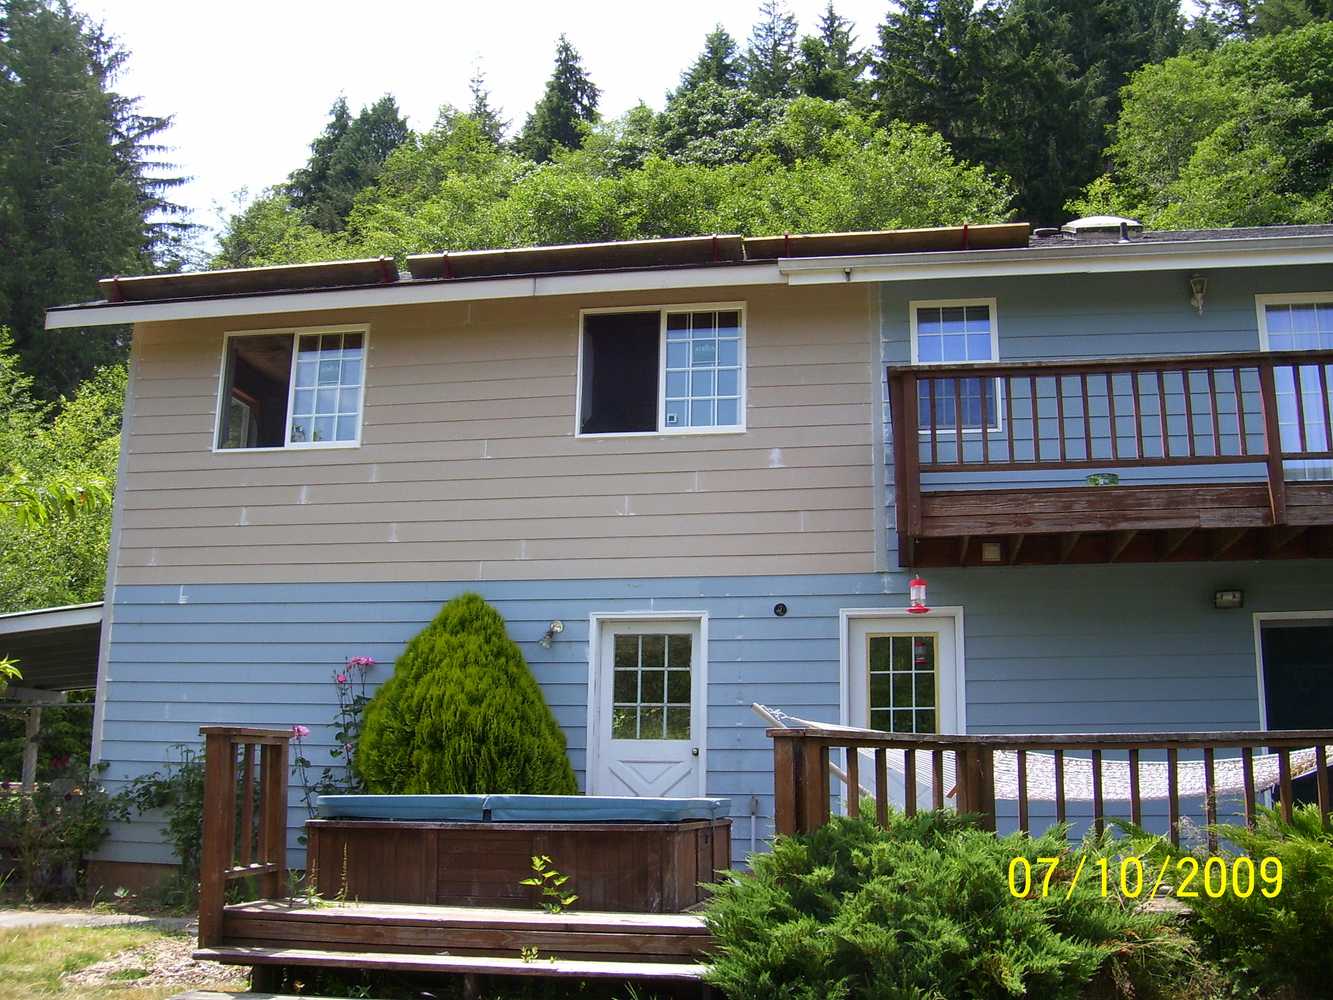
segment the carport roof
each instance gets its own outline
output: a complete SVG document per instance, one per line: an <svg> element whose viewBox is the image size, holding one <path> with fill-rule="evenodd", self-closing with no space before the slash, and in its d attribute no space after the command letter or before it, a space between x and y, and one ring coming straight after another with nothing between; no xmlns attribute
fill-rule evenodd
<svg viewBox="0 0 1333 1000"><path fill-rule="evenodd" d="M14 686L23 688L62 691L94 688L96 684L99 645L104 603L95 603L43 609L0 615L0 658L9 657L15 660L23 676Z"/></svg>

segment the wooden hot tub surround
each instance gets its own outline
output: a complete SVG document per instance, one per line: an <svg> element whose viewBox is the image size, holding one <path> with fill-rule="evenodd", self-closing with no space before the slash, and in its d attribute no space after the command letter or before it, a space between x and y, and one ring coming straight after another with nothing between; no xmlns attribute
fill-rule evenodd
<svg viewBox="0 0 1333 1000"><path fill-rule="evenodd" d="M570 878L566 888L578 895L577 908L635 913L679 913L704 900L708 892L699 884L716 881L718 871L730 868L730 819L648 823L626 822L466 822L338 819L311 819L307 824L309 858L321 895L381 902L539 908L539 890L519 884L531 874L531 857L549 855L555 868Z"/></svg>

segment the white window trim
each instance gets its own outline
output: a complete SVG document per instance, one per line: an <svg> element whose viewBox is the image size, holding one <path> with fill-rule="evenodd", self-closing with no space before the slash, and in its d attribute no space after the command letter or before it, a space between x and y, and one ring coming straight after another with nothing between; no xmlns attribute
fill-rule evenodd
<svg viewBox="0 0 1333 1000"><path fill-rule="evenodd" d="M685 435L725 435L744 434L747 429L748 364L747 345L747 330L748 320L746 302L728 302L675 303L587 308L579 310L578 323L576 379L576 403L574 417L574 437L582 439L647 437ZM659 312L659 376L657 394L657 430L648 431L581 433L584 342L584 317L589 315L631 313ZM694 311L736 311L740 317L738 345L738 424L717 427L673 427L665 424L666 350L666 326L668 312L690 312Z"/></svg>
<svg viewBox="0 0 1333 1000"><path fill-rule="evenodd" d="M1274 305L1324 304L1333 303L1333 291L1303 293L1280 293L1258 294L1255 297L1260 350L1266 352L1271 350L1267 325L1267 306Z"/></svg>
<svg viewBox="0 0 1333 1000"><path fill-rule="evenodd" d="M928 367L947 367L967 362L951 362L945 361L924 363L919 360L918 339L918 309L976 306L989 306L992 363L1000 362L997 297L909 300L910 352L910 362L913 366ZM1003 389L999 379L994 379L995 389L994 397L997 417L996 424L985 427L987 434L1004 432L1003 399ZM954 437L954 428L936 427L936 437ZM978 427L963 427L963 434L980 436L982 428ZM919 429L919 434L929 434L929 429Z"/></svg>
<svg viewBox="0 0 1333 1000"><path fill-rule="evenodd" d="M841 609L839 613L840 725L861 727L862 722L851 719L852 669L851 660L850 629L853 619L877 618L884 619L902 619L904 624L929 620L951 619L953 623L955 667L955 710L959 734L967 734L965 669L966 659L964 640L964 609L960 606L931 607L925 614L907 612L906 608L863 608Z"/></svg>
<svg viewBox="0 0 1333 1000"><path fill-rule="evenodd" d="M307 327L290 327L233 331L224 332L219 367L216 408L211 451L215 454L251 454L315 449L319 450L360 448L367 397L370 328L368 324L344 324ZM361 333L363 337L363 359L361 403L357 417L356 436L353 441L310 442L290 443L292 411L295 388L295 371L298 355L299 337L306 334ZM225 392L230 341L235 337L291 335L293 339L292 363L289 377L284 445L252 448L220 448L221 424L227 400Z"/></svg>
<svg viewBox="0 0 1333 1000"><path fill-rule="evenodd" d="M698 676L691 683L697 683L700 700L700 727L695 741L702 763L699 769L699 796L707 796L708 760L708 669L709 615L708 611L674 611L670 612L643 611L639 612L594 612L589 615L588 652L588 693L586 733L585 790L594 780L600 766L602 721L600 712L601 680L600 652L603 625L619 622L686 622L697 625L699 630Z"/></svg>
<svg viewBox="0 0 1333 1000"><path fill-rule="evenodd" d="M1257 690L1257 699L1259 711L1259 729L1268 730L1268 713L1266 701L1265 672L1262 642L1262 627L1265 622L1313 620L1333 620L1333 610L1321 611L1275 612L1257 612L1252 615L1256 668Z"/></svg>

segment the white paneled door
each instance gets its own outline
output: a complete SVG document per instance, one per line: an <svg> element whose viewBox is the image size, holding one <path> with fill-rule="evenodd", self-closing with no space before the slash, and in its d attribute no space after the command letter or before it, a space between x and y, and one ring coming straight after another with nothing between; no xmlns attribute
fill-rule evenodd
<svg viewBox="0 0 1333 1000"><path fill-rule="evenodd" d="M591 700L589 790L591 794L655 797L691 797L704 793L704 662L702 624L699 618L682 619L600 620L593 663L593 695Z"/></svg>

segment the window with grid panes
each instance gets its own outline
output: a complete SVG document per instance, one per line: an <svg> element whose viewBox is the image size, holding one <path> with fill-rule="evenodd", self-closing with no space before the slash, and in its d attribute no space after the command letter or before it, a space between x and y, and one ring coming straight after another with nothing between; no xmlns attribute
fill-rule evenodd
<svg viewBox="0 0 1333 1000"><path fill-rule="evenodd" d="M992 307L988 304L914 305L914 345L917 364L944 364L995 361ZM985 380L985 399L983 404L981 379L943 379L934 383L934 426L946 432L960 425L966 430L980 429L983 419L989 428L998 425L998 384L996 380ZM931 398L924 385L918 402L920 426L927 429L931 424Z"/></svg>
<svg viewBox="0 0 1333 1000"><path fill-rule="evenodd" d="M938 731L936 665L937 661L936 636L928 635L873 635L868 638L867 660L869 673L869 722L871 728L888 732L933 733Z"/></svg>
<svg viewBox="0 0 1333 1000"><path fill-rule="evenodd" d="M621 633L614 636L613 651L613 669L612 738L632 740L687 740L691 738L691 680L692 636L688 634L645 634Z"/></svg>
<svg viewBox="0 0 1333 1000"><path fill-rule="evenodd" d="M1274 371L1280 438L1284 452L1302 451L1302 425L1304 426L1304 451L1333 451L1333 443L1328 440L1325 415L1333 405L1333 365L1308 364L1295 367L1280 364ZM1264 308L1268 349L1274 351L1333 350L1333 297L1320 297L1309 300L1266 304ZM1333 477L1333 461L1307 460L1284 463L1289 478L1322 480Z"/></svg>

